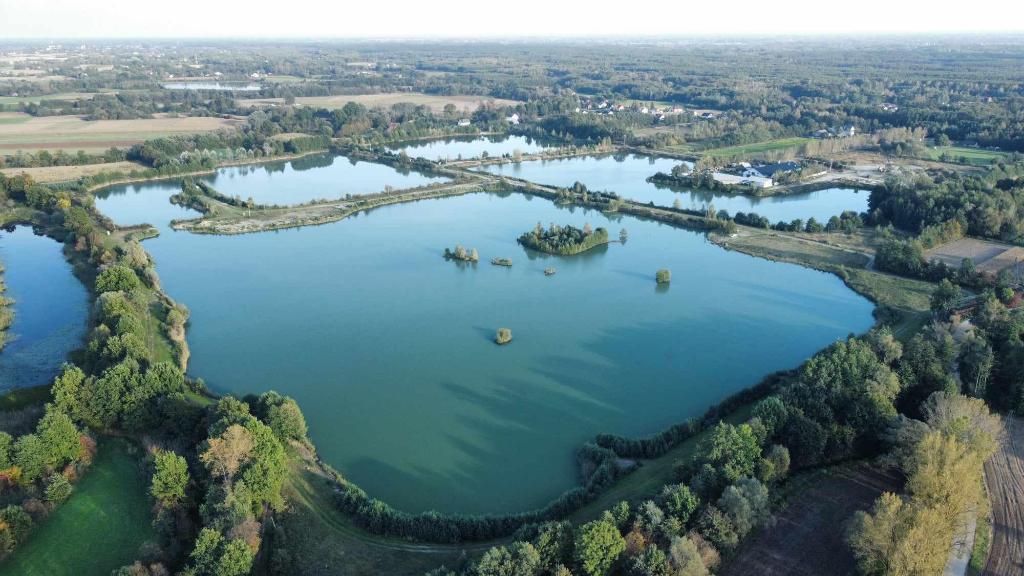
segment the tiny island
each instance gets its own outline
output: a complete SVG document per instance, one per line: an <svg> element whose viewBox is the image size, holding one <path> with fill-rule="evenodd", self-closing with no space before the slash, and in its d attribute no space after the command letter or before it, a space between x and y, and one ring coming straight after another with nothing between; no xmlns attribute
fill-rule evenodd
<svg viewBox="0 0 1024 576"><path fill-rule="evenodd" d="M444 257L447 260L453 260L467 262L479 262L479 254L475 248L468 250L462 246L457 244L454 249L445 248Z"/></svg>
<svg viewBox="0 0 1024 576"><path fill-rule="evenodd" d="M495 338L495 342L500 345L504 345L512 341L512 333L510 329L505 327L497 329Z"/></svg>
<svg viewBox="0 0 1024 576"><path fill-rule="evenodd" d="M510 267L513 265L512 260L508 258L491 258L491 265Z"/></svg>
<svg viewBox="0 0 1024 576"><path fill-rule="evenodd" d="M581 229L571 225L561 226L553 224L546 230L539 222L534 229L521 235L518 239L519 243L527 247L539 251L559 255L575 255L609 242L607 229L600 227L593 229L587 224Z"/></svg>

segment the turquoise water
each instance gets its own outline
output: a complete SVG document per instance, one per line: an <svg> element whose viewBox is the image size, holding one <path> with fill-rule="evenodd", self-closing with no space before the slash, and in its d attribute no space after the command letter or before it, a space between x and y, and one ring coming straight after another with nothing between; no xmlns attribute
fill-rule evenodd
<svg viewBox="0 0 1024 576"><path fill-rule="evenodd" d="M213 175L201 179L211 185L220 193L245 200L251 197L256 204L273 205L294 205L316 200L341 198L348 194L354 195L383 192L385 185L396 189L409 188L447 180L442 177L427 176L416 172L401 172L387 165L354 160L330 154L316 154L288 161L221 168Z"/></svg>
<svg viewBox="0 0 1024 576"><path fill-rule="evenodd" d="M559 206L541 198L483 193L382 207L330 225L238 236L209 236L169 231L166 222L184 212L166 203L176 184L155 183L120 189L97 200L98 208L122 224L149 222L161 228L161 237L146 241L168 294L190 308L191 375L203 377L214 390L244 394L274 390L296 397L308 419L311 436L324 460L374 495L408 511L506 512L540 506L578 482L573 451L597 433L649 434L695 414L732 393L757 383L767 373L796 365L835 339L870 328L872 305L829 274L724 251L699 234L648 221ZM538 222L608 227L615 239L624 227L630 239L567 258L527 252L515 239ZM442 259L443 249L458 243L479 249L481 264L464 265ZM664 266L674 272L669 289L657 290L653 273ZM512 329L515 341L501 348L491 341L498 326ZM511 257L512 268L490 266L492 257ZM558 268L554 277L542 274L549 265Z"/></svg>
<svg viewBox="0 0 1024 576"><path fill-rule="evenodd" d="M411 157L421 157L436 161L478 158L486 151L489 156L494 157L512 153L517 150L523 154L539 152L547 147L536 140L524 136L513 135L509 136L491 136L464 138L455 138L421 141L388 148L395 152L403 150Z"/></svg>
<svg viewBox="0 0 1024 576"><path fill-rule="evenodd" d="M492 173L508 175L540 183L566 187L580 181L592 190L617 192L622 197L646 203L652 201L655 205L672 206L677 198L682 208L702 209L712 203L716 210L727 209L731 215L737 212L754 212L769 219L773 223L782 220L788 222L797 218L805 220L811 217L824 221L847 210L867 212L869 192L842 188L836 188L807 193L761 198L733 195L716 195L708 192L683 189L672 189L646 182L647 178L658 172L668 173L681 161L638 155L605 155L551 160L536 160L513 164L493 165L480 168Z"/></svg>
<svg viewBox="0 0 1024 576"><path fill-rule="evenodd" d="M74 275L62 252L63 245L47 237L35 235L30 226L20 226L11 231L0 230L0 260L5 268L4 277L7 287L6 296L15 300L13 325L7 331L8 342L0 353L0 390L45 384L55 376L71 351L81 346L88 313L88 292Z"/></svg>

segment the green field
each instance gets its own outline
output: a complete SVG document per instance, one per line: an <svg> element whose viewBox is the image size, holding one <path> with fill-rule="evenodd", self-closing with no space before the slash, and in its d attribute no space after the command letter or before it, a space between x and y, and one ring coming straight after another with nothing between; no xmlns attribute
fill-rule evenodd
<svg viewBox="0 0 1024 576"><path fill-rule="evenodd" d="M70 92L45 95L15 96L0 96L0 105L17 104L24 102L29 103L38 103L43 101L56 100L85 100L90 99L98 93Z"/></svg>
<svg viewBox="0 0 1024 576"><path fill-rule="evenodd" d="M800 137L792 137L749 144L716 148L702 151L700 154L707 157L720 158L725 158L741 156L746 156L769 152L775 152L799 147L812 140L810 138Z"/></svg>
<svg viewBox="0 0 1024 576"><path fill-rule="evenodd" d="M987 150L976 148L949 146L944 147L930 147L926 149L926 158L938 161L945 154L952 158L952 162L974 165L987 165L998 159L1006 156L1007 152Z"/></svg>
<svg viewBox="0 0 1024 576"><path fill-rule="evenodd" d="M71 498L41 523L29 537L0 567L0 576L109 576L112 570L134 561L141 544L153 538L146 479L139 472L132 446L126 440L108 439L103 442L92 466L77 485Z"/></svg>

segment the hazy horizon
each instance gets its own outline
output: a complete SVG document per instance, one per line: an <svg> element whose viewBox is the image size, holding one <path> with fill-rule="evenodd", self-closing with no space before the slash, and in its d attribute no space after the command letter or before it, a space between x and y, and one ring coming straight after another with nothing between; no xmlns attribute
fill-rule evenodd
<svg viewBox="0 0 1024 576"><path fill-rule="evenodd" d="M21 0L0 0L0 21L5 22L5 41L84 39L108 40L135 39L331 40L483 40L660 39L677 40L723 37L782 37L1022 34L1024 30L1024 3L1012 5L993 0L980 0L964 11L962 3L940 0L925 7L904 5L882 0L866 0L853 7L827 7L810 0L783 0L771 6L749 0L736 0L724 6L716 4L686 8L667 0L656 0L636 5L579 2L556 3L526 0L496 9L466 0L450 0L439 10L435 4L404 1L389 3L384 13L374 5L346 5L308 0L296 0L285 5L264 0L208 2L185 0L163 5L114 0L101 3L56 0L30 5Z"/></svg>

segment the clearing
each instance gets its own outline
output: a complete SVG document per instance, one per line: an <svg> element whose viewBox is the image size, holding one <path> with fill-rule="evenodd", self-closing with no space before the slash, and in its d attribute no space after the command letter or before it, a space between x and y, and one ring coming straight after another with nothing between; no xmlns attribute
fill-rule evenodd
<svg viewBox="0 0 1024 576"><path fill-rule="evenodd" d="M958 268L964 259L969 258L973 261L979 272L995 274L1006 268L1015 266L1017 273L1024 272L1024 248L982 239L968 238L963 238L934 248L925 252L925 257L929 260L939 260L953 268Z"/></svg>
<svg viewBox="0 0 1024 576"><path fill-rule="evenodd" d="M73 151L82 150L101 151L114 147L124 147L162 136L208 132L237 125L238 121L212 117L193 117L87 121L78 116L33 117L18 113L0 113L0 154L10 154L20 150L59 150Z"/></svg>
<svg viewBox="0 0 1024 576"><path fill-rule="evenodd" d="M93 464L75 488L72 497L43 521L0 567L0 576L108 576L115 569L134 560L141 544L153 538L146 478L140 473L137 456L138 450L123 439L107 439L102 442Z"/></svg>
<svg viewBox="0 0 1024 576"><path fill-rule="evenodd" d="M499 106L515 106L517 101L478 95L460 95L446 96L407 92L358 95L348 95L297 97L295 103L307 106L329 108L342 108L347 102L355 102L371 108L376 107L388 108L397 103L409 103L428 106L435 112L442 112L446 104L453 104L459 111L472 112L484 103ZM283 98L264 98L262 99L238 99L239 106L283 105Z"/></svg>
<svg viewBox="0 0 1024 576"><path fill-rule="evenodd" d="M120 172L129 173L135 170L144 170L148 167L135 162L123 161L119 162L67 166L38 167L26 168L8 168L0 169L0 173L6 176L11 176L26 173L39 183L50 183L72 181L83 177L92 176L104 172Z"/></svg>
<svg viewBox="0 0 1024 576"><path fill-rule="evenodd" d="M924 156L932 160L941 160L944 155L949 162L973 165L986 165L990 164L995 160L1005 157L1007 153L1002 151L968 147L947 146L943 147L927 147Z"/></svg>
<svg viewBox="0 0 1024 576"><path fill-rule="evenodd" d="M876 498L886 491L896 492L901 484L896 474L879 469L867 463L860 462L841 465L831 469L811 472L795 477L786 483L783 489L790 503L776 515L776 525L761 530L741 545L736 556L719 572L720 576L761 575L814 576L824 574L841 575L855 573L855 560L845 541L845 527L856 511L869 509Z"/></svg>
<svg viewBox="0 0 1024 576"><path fill-rule="evenodd" d="M987 564L982 576L1018 576L1024 572L1024 524L1024 424L1019 417L1008 416L1005 420L1007 436L999 451L985 465L986 481L990 497L992 526L991 546Z"/></svg>
<svg viewBox="0 0 1024 576"><path fill-rule="evenodd" d="M725 158L754 155L769 152L776 152L791 149L796 149L813 139L809 138L801 137L792 137L749 144L715 148L699 152L702 156L714 158Z"/></svg>

